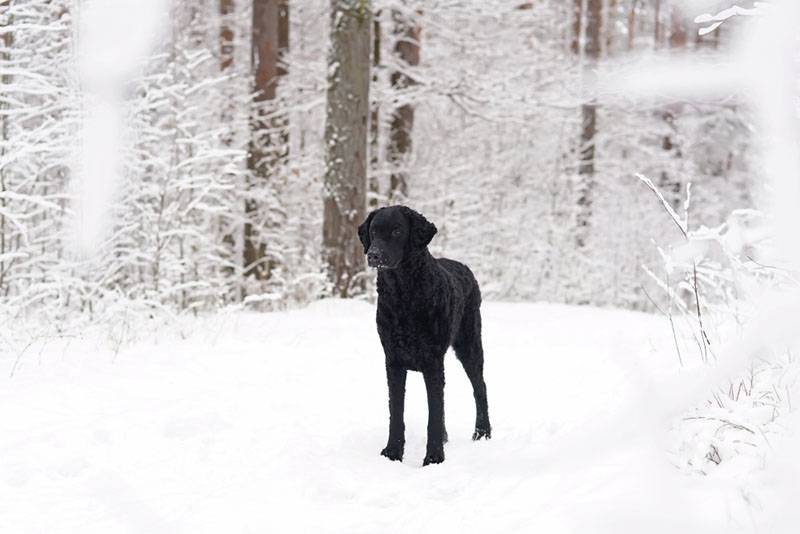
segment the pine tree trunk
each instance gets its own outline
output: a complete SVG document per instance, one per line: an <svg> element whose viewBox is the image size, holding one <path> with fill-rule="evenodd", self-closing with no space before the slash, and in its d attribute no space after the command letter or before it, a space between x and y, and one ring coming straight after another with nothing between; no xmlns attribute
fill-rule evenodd
<svg viewBox="0 0 800 534"><path fill-rule="evenodd" d="M391 121L390 132L389 161L392 166L389 195L392 202L401 202L408 196L408 174L405 169L412 149L412 132L414 120L414 108L412 104L406 103L395 109ZM403 91L414 84L414 80L402 71L406 68L417 66L420 60L420 28L416 21L410 19L402 12L394 9L392 16L394 24L395 44L394 50L401 68L391 74L391 85L395 91Z"/></svg>
<svg viewBox="0 0 800 534"><path fill-rule="evenodd" d="M221 20L220 33L219 39L220 45L220 66L223 72L233 64L233 46L234 31L230 19L233 15L234 11L234 0L219 0L219 8Z"/></svg>
<svg viewBox="0 0 800 534"><path fill-rule="evenodd" d="M574 55L579 56L581 52L581 46L580 48L583 14L583 4L584 0L573 0L573 20L570 44L570 50Z"/></svg>
<svg viewBox="0 0 800 534"><path fill-rule="evenodd" d="M288 74L287 55L289 51L290 35L289 22L290 24L290 11L289 0L280 0L278 7L278 59L277 72L279 77L284 76Z"/></svg>
<svg viewBox="0 0 800 534"><path fill-rule="evenodd" d="M369 170L368 205L371 210L379 206L380 192L379 170L380 162L380 104L377 99L373 98L371 103L370 120L370 157ZM374 14L373 29L372 63L373 69L372 79L373 89L379 82L379 70L381 63L381 48L382 34L380 17L382 12L378 11Z"/></svg>
<svg viewBox="0 0 800 534"><path fill-rule="evenodd" d="M607 0L605 27L605 56L610 57L613 51L617 28L616 29L616 24L618 12L618 0Z"/></svg>
<svg viewBox="0 0 800 534"><path fill-rule="evenodd" d="M278 57L277 74L279 79L288 74L288 57L290 42L290 11L289 0L280 0L278 10ZM289 119L288 114L284 114L276 119L276 125L279 130L279 136L281 144L284 148L282 155L282 162L287 163L289 156Z"/></svg>
<svg viewBox="0 0 800 534"><path fill-rule="evenodd" d="M661 0L655 0L654 11L654 48L659 49L661 44L662 38L661 10Z"/></svg>
<svg viewBox="0 0 800 534"><path fill-rule="evenodd" d="M247 163L249 174L245 204L244 244L243 259L245 276L252 276L259 280L269 279L273 265L266 258L266 244L253 224L253 220L265 220L265 225L274 225L273 218L260 213L263 208L258 200L259 194L266 190L265 183L271 179L275 179L276 170L282 159L282 119L268 120L267 116L274 111L274 106L268 105L276 100L279 71L279 62L281 23L281 0L253 0L252 45L252 57L254 73L254 94L250 125L250 138ZM284 30L288 32L288 25Z"/></svg>
<svg viewBox="0 0 800 534"><path fill-rule="evenodd" d="M593 97L581 106L581 113L582 123L580 138L580 158L578 172L579 176L578 185L578 205L577 220L576 245L580 248L584 247L587 242L592 212L595 166L595 139L597 132L597 99ZM594 85L601 47L602 0L588 0L587 7L586 36L584 50L584 82L589 86L591 91L596 91Z"/></svg>
<svg viewBox="0 0 800 534"><path fill-rule="evenodd" d="M0 70L5 70L9 65L11 58L10 52L13 44L13 33L9 30L3 34L1 43L4 50L0 57ZM0 216L0 256L5 254L7 250L6 233L6 195L0 195L0 205L2 212ZM0 159L6 154L6 146L9 140L9 129L8 124L10 115L0 113ZM4 260L0 260L0 291L7 296L8 292L6 285L6 264ZM12 76L4 71L0 79L0 95L5 93L2 87L12 84ZM6 193L6 182L4 168L0 164L0 193ZM0 111L11 106L0 101ZM13 21L9 15L6 19L6 23L9 27Z"/></svg>
<svg viewBox="0 0 800 534"><path fill-rule="evenodd" d="M688 34L686 26L686 21L682 12L677 6L672 6L670 16L670 48L674 50L681 49L685 49L688 41Z"/></svg>
<svg viewBox="0 0 800 534"><path fill-rule="evenodd" d="M359 292L358 278L364 267L364 256L357 235L357 228L364 217L366 204L367 126L369 109L370 61L372 14L370 0L331 0L330 48L328 58L328 80L325 134L326 164L324 182L323 254L334 296L347 297Z"/></svg>
<svg viewBox="0 0 800 534"><path fill-rule="evenodd" d="M229 75L234 65L235 51L234 45L236 12L235 7L235 0L219 0L220 30L218 40L219 46L220 72ZM223 236L222 241L229 251L231 260L230 265L227 269L228 273L235 274L240 286L233 294L235 298L245 298L244 290L241 284L243 280L239 259L243 253L243 233L238 225L232 229L226 217L220 216L217 223ZM226 88L226 102L220 111L221 125L233 125L237 114L232 90ZM227 126L221 135L221 142L226 147L230 147L234 144L236 137L234 126ZM243 214L238 210L237 216L240 220Z"/></svg>
<svg viewBox="0 0 800 534"><path fill-rule="evenodd" d="M627 28L628 38L627 42L628 50L633 50L635 45L635 33L636 15L636 11L639 0L631 0L631 5L628 13Z"/></svg>

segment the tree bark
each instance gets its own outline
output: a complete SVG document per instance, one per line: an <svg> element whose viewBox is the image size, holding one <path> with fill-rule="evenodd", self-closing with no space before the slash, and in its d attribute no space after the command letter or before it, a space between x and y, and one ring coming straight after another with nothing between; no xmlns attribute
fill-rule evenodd
<svg viewBox="0 0 800 534"><path fill-rule="evenodd" d="M637 6L640 0L631 0L631 5L628 13L627 28L627 42L628 50L633 50L635 45L635 34L636 12Z"/></svg>
<svg viewBox="0 0 800 534"><path fill-rule="evenodd" d="M275 148L270 135L271 124L265 117L269 111L265 103L275 100L278 72L278 38L279 0L253 0L252 21L252 41L251 62L254 72L254 92L250 123L250 137L247 162L247 168L249 172L245 202L244 247L243 254L244 274L262 280L269 278L269 267L265 262L266 244L259 237L252 221L258 218L259 203L255 198L258 192L264 189L264 182L270 178L276 159Z"/></svg>
<svg viewBox="0 0 800 534"><path fill-rule="evenodd" d="M595 166L595 140L597 132L597 99L593 96L581 106L581 112L582 124L580 138L580 158L578 172L578 206L576 243L578 247L584 247L587 242L592 212ZM587 7L586 36L584 50L584 82L589 85L592 92L596 91L594 84L601 48L602 0L588 0Z"/></svg>
<svg viewBox="0 0 800 534"><path fill-rule="evenodd" d="M5 50L0 55L0 67L7 67L11 60L11 50L13 43L13 35L11 30L6 29L0 42ZM0 216L0 255L7 253L6 224L6 198L3 194L0 198L0 206L3 212ZM4 156L6 152L6 145L9 140L9 128L8 124L10 115L0 114L0 120L2 123L0 126L0 157ZM8 288L6 285L6 272L7 266L4 260L0 260L0 290L4 295L8 295ZM12 76L5 72L0 77L0 94L4 94L2 87L12 83ZM4 169L0 165L0 192L6 193L6 182ZM6 24L9 28L13 22L12 15L6 16ZM4 104L0 101L0 110L6 108L10 108L10 104Z"/></svg>
<svg viewBox="0 0 800 534"><path fill-rule="evenodd" d="M405 168L412 149L412 132L414 120L414 105L407 103L395 109L391 120L390 133L389 160L392 166L389 195L392 202L401 202L408 196L408 174ZM418 23L399 11L395 9L392 13L396 43L394 49L400 68L391 74L391 84L394 90L401 92L415 84L414 80L403 71L409 67L418 66L420 59L420 38L421 32Z"/></svg>
<svg viewBox="0 0 800 534"><path fill-rule="evenodd" d="M234 42L237 28L236 0L219 0L220 30L218 39L219 43L220 71L224 75L233 77L232 72L235 67L235 61L236 51ZM238 223L232 228L227 217L220 215L217 222L222 233L222 241L230 254L231 266L226 269L232 274L236 273L239 284L238 290L234 292L235 298L244 298L243 276L242 263L244 233ZM227 85L222 96L220 115L221 123L226 126L221 133L221 142L226 147L232 147L235 142L238 146L236 131L237 107L234 95L238 92L238 88ZM242 210L237 210L236 219L242 222L244 218ZM226 179L232 181L233 177L227 174ZM237 0L241 2L246 0Z"/></svg>
<svg viewBox="0 0 800 534"><path fill-rule="evenodd" d="M669 41L671 49L682 49L686 47L688 40L688 34L686 26L686 21L684 15L678 7L672 5L670 15L670 37Z"/></svg>
<svg viewBox="0 0 800 534"><path fill-rule="evenodd" d="M277 73L279 80L288 74L288 56L290 44L290 11L289 0L280 0L278 8L278 58ZM283 147L282 159L284 163L288 161L289 155L289 119L288 114L283 114L276 119L276 124L279 129L279 134L280 142Z"/></svg>
<svg viewBox="0 0 800 534"><path fill-rule="evenodd" d="M662 38L661 11L661 0L655 0L654 11L654 48L659 49L661 44Z"/></svg>
<svg viewBox="0 0 800 534"><path fill-rule="evenodd" d="M364 217L366 204L367 126L369 110L370 62L372 14L370 0L331 0L330 50L328 56L328 80L325 134L326 163L324 180L323 253L333 296L348 297L360 291L358 279L364 268L364 256L357 235L357 228Z"/></svg>
<svg viewBox="0 0 800 534"><path fill-rule="evenodd" d="M371 102L370 121L370 153L369 176L368 207L373 210L378 207L380 196L379 170L380 158L380 104L374 97ZM372 64L373 68L372 81L374 88L379 82L379 70L381 63L381 48L382 34L380 17L382 12L378 11L374 14L373 28Z"/></svg>
<svg viewBox="0 0 800 534"><path fill-rule="evenodd" d="M279 77L287 75L288 73L287 55L289 51L290 37L290 31L289 27L290 19L290 13L289 0L280 0L278 7L278 58L277 73Z"/></svg>
<svg viewBox="0 0 800 534"><path fill-rule="evenodd" d="M618 0L607 0L606 18L605 27L605 52L606 56L611 56L613 52L615 38L616 36L616 23L618 12Z"/></svg>
<svg viewBox="0 0 800 534"><path fill-rule="evenodd" d="M232 65L234 48L233 42L234 32L230 19L234 12L234 0L219 0L219 4L221 20L219 43L220 41L220 67L223 72Z"/></svg>
<svg viewBox="0 0 800 534"><path fill-rule="evenodd" d="M573 0L573 19L572 30L570 45L570 50L574 55L579 56L581 52L581 45L580 47L581 40L583 9L583 4L584 0Z"/></svg>

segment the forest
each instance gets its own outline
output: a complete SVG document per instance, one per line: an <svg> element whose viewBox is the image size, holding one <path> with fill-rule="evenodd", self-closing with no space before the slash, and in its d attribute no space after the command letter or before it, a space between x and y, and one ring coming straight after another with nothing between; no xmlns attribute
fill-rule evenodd
<svg viewBox="0 0 800 534"><path fill-rule="evenodd" d="M800 466L790 452L796 445L797 336L800 200L797 26L800 6L789 0L0 0L0 455L10 454L7 475L0 459L0 502L14 503L0 518L19 532L253 532L277 524L286 532L470 531L617 532L793 532ZM356 231L369 212L395 203L412 207L437 225L430 252L467 263L480 284L485 312L487 379L496 437L478 449L451 437L454 462L427 478L376 463L384 416L383 354L375 330L376 272L368 267ZM448 401L448 428L454 437L471 394L448 375L455 402ZM423 428L419 398L410 402L410 424ZM330 445L345 454L338 465L318 451ZM39 507L56 507L58 521L37 516ZM641 513L619 510L616 498L632 502ZM497 525L479 511L503 512ZM392 483L409 492L395 502ZM663 482L656 491L642 479Z"/></svg>
<svg viewBox="0 0 800 534"><path fill-rule="evenodd" d="M11 314L46 311L57 322L77 311L103 314L124 300L143 310L202 311L244 302L260 309L279 309L328 296L370 296L371 279L352 235L368 208L406 202L438 223L440 235L432 245L434 253L461 258L474 268L489 298L590 304L648 310L665 299L641 266L660 272L659 249L681 239L656 198L635 174L648 176L678 212L692 183L691 227L718 227L736 210L752 208L759 168L753 163L751 119L732 93L693 103L675 96L626 92L627 81L603 82L644 56L708 58L727 48L736 20L703 35L676 1L519 2L415 2L354 3L370 23L341 27L344 43L331 30L328 2L174 1L159 11L151 43L130 44L127 50L91 55L127 23L111 18L103 32L80 26L82 2L45 0L8 3L3 15L3 88L0 244L0 291ZM347 98L352 90L359 101L339 121L365 122L338 151L327 153L324 146L339 135L326 117L326 99ZM358 86L336 88L336 69L346 70ZM86 191L86 204L70 201Z"/></svg>

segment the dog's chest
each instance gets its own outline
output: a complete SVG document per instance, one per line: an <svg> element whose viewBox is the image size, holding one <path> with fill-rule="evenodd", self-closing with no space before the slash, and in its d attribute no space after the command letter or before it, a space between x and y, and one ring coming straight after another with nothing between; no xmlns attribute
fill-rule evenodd
<svg viewBox="0 0 800 534"><path fill-rule="evenodd" d="M415 369L426 360L445 350L449 342L449 323L447 313L439 307L410 305L406 307L399 307L378 303L378 331L384 346L387 350L387 355L396 360L403 360L409 368Z"/></svg>

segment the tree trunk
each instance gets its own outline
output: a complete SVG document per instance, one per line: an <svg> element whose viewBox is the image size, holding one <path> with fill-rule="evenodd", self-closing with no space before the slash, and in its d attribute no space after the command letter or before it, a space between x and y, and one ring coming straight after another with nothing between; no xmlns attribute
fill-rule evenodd
<svg viewBox="0 0 800 534"><path fill-rule="evenodd" d="M290 19L290 11L289 0L280 0L278 10L278 58L277 73L279 80L288 74L288 58L290 39L290 31L289 27ZM284 114L276 119L276 124L279 129L279 134L280 142L283 147L282 159L283 163L287 163L289 156L289 119L288 114Z"/></svg>
<svg viewBox="0 0 800 534"><path fill-rule="evenodd" d="M289 25L290 21L289 0L280 0L278 7L278 59L277 72L279 77L288 75L287 55L289 51L289 42L290 34Z"/></svg>
<svg viewBox="0 0 800 534"><path fill-rule="evenodd" d="M583 0L574 0L573 5L573 19L572 30L570 45L570 50L574 55L579 56L581 52L580 42L581 43L582 22Z"/></svg>
<svg viewBox="0 0 800 534"><path fill-rule="evenodd" d="M654 48L659 49L661 44L662 38L661 11L661 0L655 0L654 11Z"/></svg>
<svg viewBox="0 0 800 534"><path fill-rule="evenodd" d="M348 297L359 291L358 275L364 270L364 256L357 235L357 228L364 217L366 204L367 128L369 109L370 62L372 14L370 0L331 0L330 48L328 58L328 80L325 134L326 163L324 182L323 252L333 296Z"/></svg>
<svg viewBox="0 0 800 534"><path fill-rule="evenodd" d="M219 43L220 72L229 76L234 65L235 51L234 45L235 9L235 0L219 0L220 30L218 39ZM241 285L242 279L241 272L239 268L239 259L242 255L243 247L243 234L238 226L231 228L226 217L220 216L217 223L223 236L222 241L230 253L231 265L237 265L228 269L230 273L235 273ZM226 87L223 102L220 112L221 125L229 125L221 133L221 142L226 147L230 147L234 144L236 137L234 123L237 113L236 105L234 101L232 88ZM234 293L235 298L244 298L244 290L240 285L239 290ZM238 211L237 216L242 217L242 213Z"/></svg>
<svg viewBox="0 0 800 534"><path fill-rule="evenodd" d="M579 176L578 185L578 206L576 243L578 247L584 247L587 242L592 211L592 200L594 185L595 163L595 139L597 132L597 102L595 97L591 97L581 108L582 124L580 138L580 159L578 171ZM587 7L586 36L584 50L584 82L589 86L591 91L595 92L596 71L600 55L601 43L602 0L588 0Z"/></svg>
<svg viewBox="0 0 800 534"><path fill-rule="evenodd" d="M369 176L368 207L373 210L378 207L380 196L379 170L380 160L380 104L377 99L373 98L371 103L370 120L370 153ZM379 70L381 63L381 42L382 38L381 31L380 10L374 14L373 29L372 63L373 69L372 79L373 89L379 82Z"/></svg>
<svg viewBox="0 0 800 534"><path fill-rule="evenodd" d="M264 208L257 199L265 189L265 182L275 178L276 171L284 155L282 149L286 135L285 118L281 117L270 120L266 117L275 111L272 104L276 100L278 80L281 73L286 73L285 64L279 61L288 44L288 5L282 0L253 0L252 40L252 66L254 70L254 93L250 127L250 138L247 165L249 176L247 191L255 193L246 195L245 202L244 246L243 254L244 274L260 280L268 280L274 263L266 259L266 244L253 224L254 220L263 220L266 226L274 225L273 217L259 212Z"/></svg>
<svg viewBox="0 0 800 534"><path fill-rule="evenodd" d="M678 7L672 5L670 16L670 37L669 41L671 49L683 49L686 47L688 40L688 34L686 26L686 21L684 15Z"/></svg>
<svg viewBox="0 0 800 534"><path fill-rule="evenodd" d="M392 202L401 202L408 196L408 174L405 169L412 149L412 132L414 120L414 108L412 104L407 103L396 108L392 116L390 130L389 160L392 166L389 195ZM399 11L394 9L392 16L394 24L395 44L394 50L401 68L391 74L391 84L394 90L401 92L414 84L414 80L404 72L406 68L418 65L420 60L420 36L421 32L418 23Z"/></svg>
<svg viewBox="0 0 800 534"><path fill-rule="evenodd" d="M618 12L618 0L607 0L605 31L605 56L611 56L613 52L615 38L617 29L616 24Z"/></svg>
<svg viewBox="0 0 800 534"><path fill-rule="evenodd" d="M639 0L631 0L631 5L628 13L627 28L628 38L627 42L628 50L633 50L635 45L635 33L636 15L636 11Z"/></svg>
<svg viewBox="0 0 800 534"><path fill-rule="evenodd" d="M4 50L0 55L0 70L5 71L10 66L11 56L11 48L13 44L13 35L11 30L6 30L1 41ZM0 257L7 252L6 227L6 198L3 194L0 198L0 206L3 210L0 214ZM0 155L0 159L6 154L6 146L9 140L9 114L0 113ZM7 266L5 260L0 260L0 291L5 295L9 294L6 284L6 272ZM2 87L12 84L12 76L4 71L0 78L0 94L6 94ZM6 182L4 168L0 164L0 193L6 193ZM10 108L10 104L5 104L0 100L0 112L5 108ZM9 28L13 22L11 14L6 19L6 24Z"/></svg>
<svg viewBox="0 0 800 534"><path fill-rule="evenodd" d="M234 0L220 0L219 4L221 21L219 43L220 41L220 67L223 72L233 64L233 46L234 31L230 20L234 13Z"/></svg>

